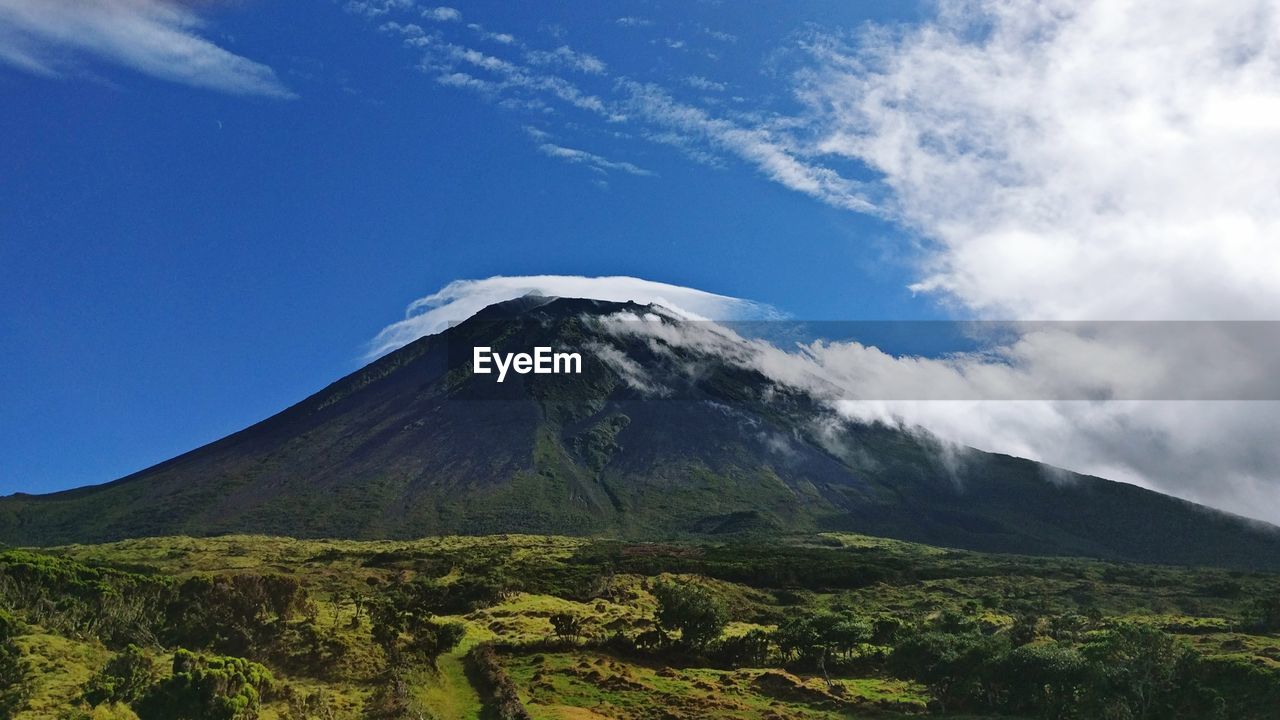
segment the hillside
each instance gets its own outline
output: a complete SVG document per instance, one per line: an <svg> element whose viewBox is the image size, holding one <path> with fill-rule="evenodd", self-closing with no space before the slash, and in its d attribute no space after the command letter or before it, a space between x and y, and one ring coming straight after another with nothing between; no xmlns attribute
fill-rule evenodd
<svg viewBox="0 0 1280 720"><path fill-rule="evenodd" d="M512 532L651 538L725 534L849 531L977 550L1243 567L1280 568L1280 535L1277 530L1129 485L1055 471L1026 460L975 451L951 451L923 434L839 420L813 398L718 354L665 343L661 337L609 332L602 322L625 312L679 331L686 323L657 307L560 298L529 297L489 307L461 324L403 347L280 413L241 432L115 482L44 496L15 495L0 499L0 541L24 545L109 541L138 536L258 533L373 539ZM509 375L504 383L470 372L473 346L525 352L536 346L580 350L585 358L582 375Z"/></svg>
<svg viewBox="0 0 1280 720"><path fill-rule="evenodd" d="M547 536L450 537L408 541L327 541L251 536L196 539L168 537L0 554L0 716L25 720L101 718L155 720L189 717L305 719L562 720L911 718L1100 718L1268 720L1280 698L1280 580L1276 575L957 552L842 532L767 543L643 543ZM238 702L235 714L212 709L225 699Z"/></svg>

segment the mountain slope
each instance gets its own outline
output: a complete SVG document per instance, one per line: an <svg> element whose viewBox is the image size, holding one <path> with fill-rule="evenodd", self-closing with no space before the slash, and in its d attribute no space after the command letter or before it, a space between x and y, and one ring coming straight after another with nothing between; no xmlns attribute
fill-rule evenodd
<svg viewBox="0 0 1280 720"><path fill-rule="evenodd" d="M987 551L1082 555L1133 560L1280 568L1280 533L1271 528L1128 485L1049 470L1031 461L987 453L947 451L926 436L880 425L857 425L836 419L812 398L712 352L664 342L661 334L611 333L602 318L646 316L662 330L679 331L684 323L655 307L562 298L529 297L489 307L464 323L393 352L279 414L231 436L115 482L44 496L18 495L0 499L0 541L43 544L110 540L143 535L248 532L312 537L399 538L448 533L534 532L655 537L694 533L839 529ZM469 367L475 345L513 353L542 346L583 352L584 373L576 375L473 375Z"/></svg>

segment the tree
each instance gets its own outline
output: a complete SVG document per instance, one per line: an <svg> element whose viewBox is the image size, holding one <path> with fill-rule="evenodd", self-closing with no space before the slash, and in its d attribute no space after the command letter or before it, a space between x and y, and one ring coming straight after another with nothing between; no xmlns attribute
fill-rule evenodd
<svg viewBox="0 0 1280 720"><path fill-rule="evenodd" d="M1256 631L1262 633L1272 633L1280 630L1280 596L1272 595L1266 595L1255 598L1248 609L1246 619L1246 625Z"/></svg>
<svg viewBox="0 0 1280 720"><path fill-rule="evenodd" d="M827 661L839 655L846 658L861 644L869 642L873 639L876 630L870 621L855 616L830 613L813 614L794 618L782 624L776 634L778 645L787 659L793 658L812 663L824 669Z"/></svg>
<svg viewBox="0 0 1280 720"><path fill-rule="evenodd" d="M143 695L155 681L155 671L152 661L140 648L131 644L111 659L102 670L90 679L86 686L83 699L92 706L114 702L131 703Z"/></svg>
<svg viewBox="0 0 1280 720"><path fill-rule="evenodd" d="M434 620L422 620L415 615L415 622L410 625L409 631L412 637L408 645L409 651L428 662L433 669L437 669L439 657L458 646L465 635L465 624L457 622L442 623Z"/></svg>
<svg viewBox="0 0 1280 720"><path fill-rule="evenodd" d="M756 628L741 635L726 637L720 642L714 654L721 661L735 667L760 667L765 665L768 661L772 644L769 632Z"/></svg>
<svg viewBox="0 0 1280 720"><path fill-rule="evenodd" d="M405 605L393 595L373 604L370 610L372 637L383 649L393 670L408 657L427 661L432 668L436 667L439 656L459 645L465 634L465 624L454 622L443 623L434 620L429 611L419 606L414 609Z"/></svg>
<svg viewBox="0 0 1280 720"><path fill-rule="evenodd" d="M666 631L680 630L681 642L688 647L699 650L704 649L709 642L719 636L727 623L728 615L722 601L705 588L695 584L660 581L654 587L653 592L659 602L655 620Z"/></svg>

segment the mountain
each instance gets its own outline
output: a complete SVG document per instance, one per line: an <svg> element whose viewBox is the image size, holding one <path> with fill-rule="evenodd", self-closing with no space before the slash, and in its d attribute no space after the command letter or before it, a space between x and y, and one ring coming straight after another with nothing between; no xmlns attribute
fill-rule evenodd
<svg viewBox="0 0 1280 720"><path fill-rule="evenodd" d="M406 538L439 534L510 533L601 534L643 539L695 535L843 530L974 550L1254 568L1280 568L1280 530L1126 484L1066 473L1025 459L946 447L921 432L841 420L806 392L779 384L729 357L733 350L669 342L663 337L698 329L659 307L568 298L526 297L488 307L463 323L392 352L267 420L196 450L111 483L41 496L17 494L0 499L0 541L17 544L56 544L175 534L257 533L303 537ZM475 346L499 352L528 352L539 346L582 353L582 374L507 374L503 381L470 370ZM619 314L649 323L646 332L617 331Z"/></svg>

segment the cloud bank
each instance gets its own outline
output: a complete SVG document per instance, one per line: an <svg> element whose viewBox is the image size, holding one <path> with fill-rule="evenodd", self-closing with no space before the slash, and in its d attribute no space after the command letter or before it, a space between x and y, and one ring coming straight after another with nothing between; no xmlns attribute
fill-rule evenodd
<svg viewBox="0 0 1280 720"><path fill-rule="evenodd" d="M1280 466L1280 449L1273 440L1275 427L1280 426L1280 376L1274 372L1280 328L1274 322L1241 327L1236 324L1098 323L1086 329L1052 322L978 350L935 357L894 355L858 342L813 341L787 348L745 337L717 323L638 322L631 315L606 322L603 327L616 334L643 335L660 342L649 346L690 348L758 372L779 383L806 391L848 419L923 429L950 443L1024 457L1075 471L1144 486L1254 518L1280 523L1280 499L1274 469ZM1238 362L1224 363L1218 356L1223 346L1238 351ZM654 383L642 376L636 387L647 393ZM1265 342L1255 341L1260 329Z"/></svg>
<svg viewBox="0 0 1280 720"><path fill-rule="evenodd" d="M88 3L75 0L0 0L0 61L39 76L58 77L77 72L84 57L125 67L160 79L234 94L289 98L295 95L277 79L271 68L225 50L199 35L203 25L199 16L184 4L159 0L97 0Z"/></svg>
<svg viewBox="0 0 1280 720"><path fill-rule="evenodd" d="M1280 166L1270 161L1280 150L1280 10L1270 0L1194 0L1174 5L1148 0L942 0L935 20L913 28L813 34L804 41L814 64L796 74L796 94L808 107L802 116L813 155L861 162L879 174L883 211L918 237L924 249L917 289L978 317L1035 319L1280 320ZM1147 486L1270 521L1280 521L1280 459L1269 429L1280 426L1277 403L1239 400L1276 397L1271 353L1244 353L1225 340L1171 348L1140 336L1059 338L1057 352L1040 353L1011 367L995 364L960 377L929 368L987 398L982 381L1057 383L1065 357L1113 354L1134 382L1170 388L1235 388L1217 402L844 402L848 414L922 425L950 439ZM900 382L919 382L924 368L908 360L872 363L836 348L814 360L854 378L871 367Z"/></svg>

